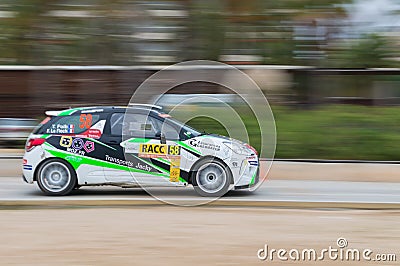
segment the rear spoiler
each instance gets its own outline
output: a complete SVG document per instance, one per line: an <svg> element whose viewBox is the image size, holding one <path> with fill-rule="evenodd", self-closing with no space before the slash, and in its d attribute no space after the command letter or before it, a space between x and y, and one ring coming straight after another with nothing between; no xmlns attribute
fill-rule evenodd
<svg viewBox="0 0 400 266"><path fill-rule="evenodd" d="M149 104L132 103L131 103L130 104L129 102L128 107L140 107L144 108L155 109L162 110L162 107L157 105Z"/></svg>
<svg viewBox="0 0 400 266"><path fill-rule="evenodd" d="M52 116L57 116L63 112L64 111L47 111L44 113L48 116L54 117Z"/></svg>

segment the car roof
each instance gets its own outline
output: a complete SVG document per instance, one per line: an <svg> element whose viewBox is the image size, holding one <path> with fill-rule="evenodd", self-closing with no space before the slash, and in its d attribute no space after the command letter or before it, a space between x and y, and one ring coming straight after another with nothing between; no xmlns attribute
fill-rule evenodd
<svg viewBox="0 0 400 266"><path fill-rule="evenodd" d="M64 116L91 113L91 114L96 113L111 113L131 111L140 111L150 113L148 112L153 112L159 115L161 107L157 106L148 105L144 105L136 104L138 105L120 106L100 106L82 107L72 108L63 110L53 111L47 111L44 113L48 116Z"/></svg>

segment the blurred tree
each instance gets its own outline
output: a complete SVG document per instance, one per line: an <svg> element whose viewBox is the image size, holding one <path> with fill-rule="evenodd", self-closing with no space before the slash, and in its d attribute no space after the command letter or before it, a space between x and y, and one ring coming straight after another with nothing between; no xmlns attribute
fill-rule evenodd
<svg viewBox="0 0 400 266"><path fill-rule="evenodd" d="M13 17L6 20L2 26L3 33L6 37L2 45L3 49L1 50L3 54L1 57L9 58L13 58L14 64L34 64L35 58L33 58L32 50L35 38L38 33L38 25L40 20L39 18L46 10L49 3L54 2L53 0L21 0L10 4L9 3Z"/></svg>
<svg viewBox="0 0 400 266"><path fill-rule="evenodd" d="M199 59L218 60L224 44L225 36L225 31L226 31L223 17L224 7L223 2L206 0L207 1L191 1L188 7L190 19L187 26L188 35L185 54L186 54L185 59Z"/></svg>
<svg viewBox="0 0 400 266"><path fill-rule="evenodd" d="M384 33L363 36L350 42L342 30L346 25L345 19L348 14L343 4L349 4L353 0L284 0L276 1L254 0L245 1L237 0L214 1L176 0L142 1L128 0L3 0L0 6L0 64L47 64L51 65L64 64L70 65L75 64L89 65L104 64L129 65L137 63L162 63L161 58L168 58L168 63L188 59L201 59L220 60L221 56L228 55L234 61L240 57L250 63L324 66L333 67L377 67L392 66L394 61L389 59L397 56L389 46L397 46L398 39L383 37Z"/></svg>
<svg viewBox="0 0 400 266"><path fill-rule="evenodd" d="M388 60L388 58L392 51L389 45L389 41L384 37L377 34L368 34L359 39L351 40L350 44L342 44L342 49L333 49L330 54L326 62L326 66L332 67L355 68L390 67L394 65L394 61Z"/></svg>

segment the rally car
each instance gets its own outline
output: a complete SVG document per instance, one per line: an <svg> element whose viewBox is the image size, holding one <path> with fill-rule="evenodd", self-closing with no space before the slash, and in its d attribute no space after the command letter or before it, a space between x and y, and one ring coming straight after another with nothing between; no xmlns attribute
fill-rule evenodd
<svg viewBox="0 0 400 266"><path fill-rule="evenodd" d="M88 107L46 112L47 117L31 134L27 140L23 160L23 180L28 183L36 182L41 190L47 195L65 195L82 186L109 185L124 187L169 186L183 186L192 185L197 193L202 196L222 196L230 189L242 189L251 187L258 182L259 163L257 151L248 144L226 137L214 134L202 133L174 119L161 111L161 106L134 104L127 107Z"/></svg>

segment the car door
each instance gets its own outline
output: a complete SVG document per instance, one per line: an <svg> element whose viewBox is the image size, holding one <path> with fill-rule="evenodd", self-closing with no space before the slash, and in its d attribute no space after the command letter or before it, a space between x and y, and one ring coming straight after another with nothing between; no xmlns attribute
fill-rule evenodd
<svg viewBox="0 0 400 266"><path fill-rule="evenodd" d="M179 135L175 129L176 138L166 139L161 137L161 120L157 118L152 114L127 114L125 121L127 123L124 127L124 141L122 145L125 150L125 157L134 162L134 175L136 180L142 184L147 185L176 185L182 183L180 176L180 168L181 164L180 157L180 146L175 142L179 139Z"/></svg>
<svg viewBox="0 0 400 266"><path fill-rule="evenodd" d="M108 117L105 132L103 135L101 140L108 149L104 150L103 159L105 163L103 169L106 181L116 183L127 183L134 182L134 177L129 169L132 164L125 160L124 151L120 144L121 144L122 140L122 129L123 123L124 113L111 113Z"/></svg>
<svg viewBox="0 0 400 266"><path fill-rule="evenodd" d="M132 150L133 146L139 148L141 144L146 145L155 145L160 144L160 140L156 136L157 130L153 120L149 119L148 115L139 113L137 114L114 113L109 116L107 128L106 132L103 137L104 144L111 147L104 156L105 164L104 171L107 182L122 183L138 183L141 185L160 185L166 182L165 180L169 175L169 171L153 163L151 158L147 158L139 156L139 149ZM123 140L123 136L128 139L130 149L124 149L124 145L120 145Z"/></svg>

